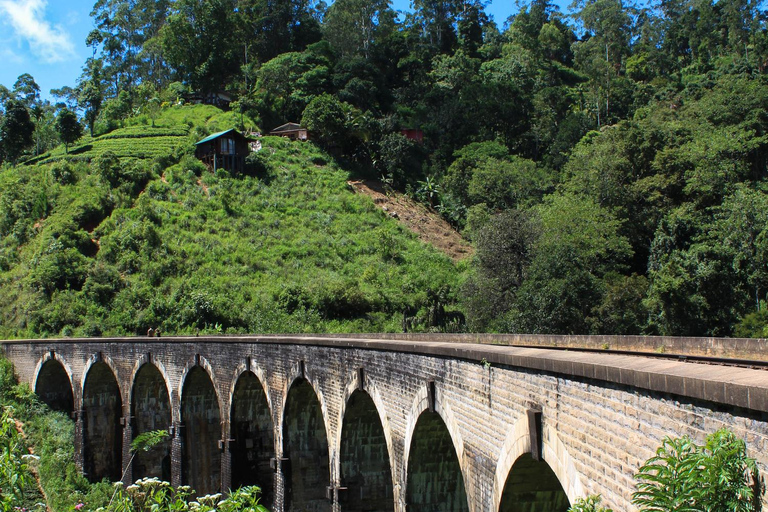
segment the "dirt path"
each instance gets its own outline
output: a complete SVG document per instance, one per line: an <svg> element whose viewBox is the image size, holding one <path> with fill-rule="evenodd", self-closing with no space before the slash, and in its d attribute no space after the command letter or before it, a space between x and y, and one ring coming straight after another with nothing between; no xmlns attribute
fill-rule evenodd
<svg viewBox="0 0 768 512"><path fill-rule="evenodd" d="M386 193L380 182L368 180L350 181L347 183L358 193L366 195L372 198L375 204L392 217L404 224L408 229L417 234L419 238L447 255L455 261L459 261L471 255L473 251L472 246L436 212L432 210L401 193L397 192Z"/></svg>

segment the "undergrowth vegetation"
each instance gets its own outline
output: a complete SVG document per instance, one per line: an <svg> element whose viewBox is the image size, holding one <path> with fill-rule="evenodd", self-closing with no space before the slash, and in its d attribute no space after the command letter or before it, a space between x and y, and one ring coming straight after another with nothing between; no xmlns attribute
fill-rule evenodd
<svg viewBox="0 0 768 512"><path fill-rule="evenodd" d="M312 144L264 136L262 150L249 159L250 172L236 176L220 170L214 175L192 156L194 142L231 119L211 106L167 108L154 126L127 126L82 144L87 150L70 149L69 160L56 152L41 157L41 164L0 169L0 288L0 336L111 335L145 334L150 327L168 334L260 332L399 331L407 314L410 329L442 329L439 319L453 306L464 268L421 242L347 185L348 174Z"/></svg>

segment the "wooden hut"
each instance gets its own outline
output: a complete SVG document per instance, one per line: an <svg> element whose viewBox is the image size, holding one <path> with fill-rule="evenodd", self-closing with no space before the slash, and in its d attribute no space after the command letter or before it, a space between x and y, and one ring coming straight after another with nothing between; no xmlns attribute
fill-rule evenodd
<svg viewBox="0 0 768 512"><path fill-rule="evenodd" d="M245 158L250 152L249 143L253 140L246 137L234 129L224 131L215 133L207 137L196 143L195 156L202 161L207 167L213 171L222 168L236 174L245 170Z"/></svg>
<svg viewBox="0 0 768 512"><path fill-rule="evenodd" d="M292 140L301 140L303 141L308 140L308 130L296 123L287 123L276 128L269 133L273 135L286 137Z"/></svg>

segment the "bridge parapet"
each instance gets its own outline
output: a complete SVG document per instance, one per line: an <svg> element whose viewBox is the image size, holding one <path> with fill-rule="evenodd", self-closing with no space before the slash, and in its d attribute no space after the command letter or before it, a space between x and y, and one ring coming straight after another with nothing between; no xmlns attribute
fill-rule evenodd
<svg viewBox="0 0 768 512"><path fill-rule="evenodd" d="M762 361L768 361L768 339L762 338L677 337L663 336L609 335L560 335L469 333L460 334L438 333L382 333L373 335L376 339L400 341L495 345L597 351L608 353L630 353L665 354L669 356L697 356ZM311 336L335 339L359 339L361 334L316 334Z"/></svg>
<svg viewBox="0 0 768 512"><path fill-rule="evenodd" d="M545 504L531 510L556 510L557 504L591 493L602 493L606 504L617 510L634 510L630 502L635 470L651 455L664 436L689 435L700 442L716 428L727 427L746 440L762 471L768 470L768 371L625 355L609 349L600 353L503 345L484 338L485 344L463 343L463 337L425 336L403 338L383 335L319 336L315 335L22 340L3 342L4 352L15 364L22 381L50 395L51 382L71 382L71 400L66 393L51 394L53 405L78 411L77 461L86 470L94 467L89 440L98 429L115 428L111 447L124 467L128 460L126 446L137 433L169 423L174 438L164 452L134 468L134 476L160 472L177 483L192 483L205 493L234 484L261 483L275 510L355 510L362 499L374 500L382 510L428 510L439 502L449 511L505 511L527 494L513 491L534 481ZM109 402L108 368L114 376L122 421L113 421L92 404ZM311 475L305 484L299 475Z"/></svg>

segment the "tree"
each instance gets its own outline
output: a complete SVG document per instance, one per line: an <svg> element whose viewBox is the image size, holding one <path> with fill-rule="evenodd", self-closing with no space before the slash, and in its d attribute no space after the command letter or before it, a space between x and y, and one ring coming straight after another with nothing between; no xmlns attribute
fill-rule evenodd
<svg viewBox="0 0 768 512"><path fill-rule="evenodd" d="M30 112L35 124L35 130L34 134L35 142L35 155L39 155L43 152L56 144L51 140L56 138L54 123L54 109L48 100L43 102L39 102L33 106Z"/></svg>
<svg viewBox="0 0 768 512"><path fill-rule="evenodd" d="M24 104L34 119L35 127L34 137L36 142L35 153L37 156L41 151L41 140L46 136L46 132L50 133L51 110L49 101L42 102L40 98L40 88L31 75L26 73L19 76L14 85L12 96L16 99Z"/></svg>
<svg viewBox="0 0 768 512"><path fill-rule="evenodd" d="M544 202L535 208L541 220L541 236L537 241L533 257L525 279L518 291L509 320L508 330L517 332L585 334L591 332L594 312L603 300L606 274L623 271L624 263L632 253L629 243L620 233L621 223L609 209L600 206L590 199L568 194L554 194L545 198Z"/></svg>
<svg viewBox="0 0 768 512"><path fill-rule="evenodd" d="M234 2L230 0L180 0L174 3L174 12L168 18L159 35L164 56L182 80L191 86L194 91L206 97L224 89L224 85L240 71L240 46L237 42Z"/></svg>
<svg viewBox="0 0 768 512"><path fill-rule="evenodd" d="M347 129L347 115L348 105L339 102L335 97L328 94L323 94L314 98L307 106L303 113L301 122L308 130L312 132L317 141L328 147L338 146L342 141L342 139Z"/></svg>
<svg viewBox="0 0 768 512"><path fill-rule="evenodd" d="M29 112L23 103L17 100L8 100L6 103L6 110L0 125L0 149L3 157L13 163L16 163L18 159L33 143L33 137L35 126L31 119Z"/></svg>
<svg viewBox="0 0 768 512"><path fill-rule="evenodd" d="M91 13L96 29L90 33L85 43L90 46L101 49L101 57L104 63L104 75L112 95L116 96L120 91L132 89L136 83L150 81L157 87L161 87L167 75L163 61L158 56L149 42L157 36L167 17L171 4L171 0L97 0Z"/></svg>
<svg viewBox="0 0 768 512"><path fill-rule="evenodd" d="M630 53L630 42L632 35L632 21L629 10L624 7L620 0L582 0L575 3L580 9L576 15L589 35L573 46L577 68L590 78L585 90L589 104L586 109L593 112L598 126L615 122L618 114L622 113L616 92L622 81L620 75L623 69L625 59Z"/></svg>
<svg viewBox="0 0 768 512"><path fill-rule="evenodd" d="M505 160L488 159L481 163L474 171L468 185L467 192L469 197L470 205L483 203L492 208L504 209L531 206L540 199L547 190L552 188L553 183L544 170L538 167L533 161L516 156L512 156Z"/></svg>
<svg viewBox="0 0 768 512"><path fill-rule="evenodd" d="M64 86L65 87L51 89L50 93L54 97L59 99L60 101L56 104L59 108L64 106L72 110L76 109L78 105L78 91L72 87Z"/></svg>
<svg viewBox="0 0 768 512"><path fill-rule="evenodd" d="M760 310L760 301L765 299L765 294L768 289L768 194L740 184L732 195L728 196L717 210L714 228L710 232L712 239L722 243L732 256L733 266L744 288L752 291L756 311Z"/></svg>
<svg viewBox="0 0 768 512"><path fill-rule="evenodd" d="M20 75L14 85L13 93L19 101L23 102L28 109L30 109L40 101L40 88L31 75L27 73L24 74Z"/></svg>
<svg viewBox="0 0 768 512"><path fill-rule="evenodd" d="M650 314L650 326L653 332L664 335L703 336L729 336L740 315L747 311L752 303L750 290L740 278L734 263L734 256L730 247L717 238L716 231L708 212L695 209L694 205L685 203L662 218L651 245L648 267L650 286L645 302ZM744 235L734 232L734 242ZM737 229L735 225L731 225L731 229Z"/></svg>
<svg viewBox="0 0 768 512"><path fill-rule="evenodd" d="M80 108L84 110L84 118L87 123L91 137L94 137L94 126L99 114L104 97L102 87L101 75L102 65L101 61L97 59L88 59L84 71L79 80L77 101Z"/></svg>
<svg viewBox="0 0 768 512"><path fill-rule="evenodd" d="M454 25L458 22L465 3L470 3L463 0L416 0L412 3L414 10L411 23L420 32L420 36L425 39L429 46L438 52L447 54L452 52L458 40Z"/></svg>
<svg viewBox="0 0 768 512"><path fill-rule="evenodd" d="M68 145L75 142L82 136L83 128L74 112L65 108L60 111L56 120L56 128L61 140L65 145L65 153L68 153Z"/></svg>
<svg viewBox="0 0 768 512"><path fill-rule="evenodd" d="M394 188L403 189L408 182L412 182L421 177L421 172L424 156L422 148L415 142L398 133L391 133L382 137L377 146L376 157L374 163L382 178Z"/></svg>
<svg viewBox="0 0 768 512"><path fill-rule="evenodd" d="M380 38L386 37L393 29L395 14L390 7L390 0L338 0L333 3L327 11L323 28L325 37L342 56L362 56L367 59L370 55L371 46Z"/></svg>
<svg viewBox="0 0 768 512"><path fill-rule="evenodd" d="M309 45L319 41L321 37L319 21L322 17L323 2L317 2L315 9L309 0L238 0L237 5L237 25L242 34L238 39L245 41L243 50L246 66L252 61L262 64L286 52L301 51Z"/></svg>
<svg viewBox="0 0 768 512"><path fill-rule="evenodd" d="M255 98L260 116L267 127L273 127L288 121L294 121L301 115L308 104L313 98L328 91L330 87L330 73L331 63L329 57L331 51L327 41L311 45L306 51L285 53L263 64L258 71Z"/></svg>
<svg viewBox="0 0 768 512"><path fill-rule="evenodd" d="M464 304L466 309L467 319L472 330L504 329L504 318L513 304L518 290L526 278L529 267L534 256L535 245L541 234L538 218L534 213L518 210L507 210L490 218L473 236L477 250L477 262L473 274L463 288Z"/></svg>

